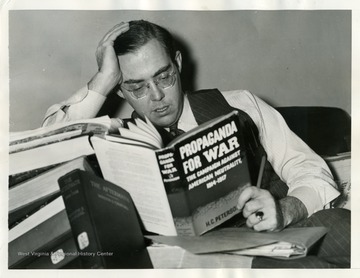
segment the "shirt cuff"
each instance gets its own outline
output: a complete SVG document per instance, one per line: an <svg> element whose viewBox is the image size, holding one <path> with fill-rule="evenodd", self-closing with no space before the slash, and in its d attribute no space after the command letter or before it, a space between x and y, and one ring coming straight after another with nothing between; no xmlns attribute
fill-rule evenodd
<svg viewBox="0 0 360 278"><path fill-rule="evenodd" d="M317 192L312 189L309 187L303 186L305 187L300 187L296 188L290 192L289 192L288 196L296 197L298 199L304 204L306 208L308 213L308 217L309 217L316 212L325 208L327 204L328 204L340 194L339 192L334 189L332 196L327 196L328 198L327 199L328 201L325 205L319 196L318 196Z"/></svg>
<svg viewBox="0 0 360 278"><path fill-rule="evenodd" d="M103 95L95 91L88 89L88 96L92 97L94 99L98 99L100 101L104 102L106 100L106 96Z"/></svg>

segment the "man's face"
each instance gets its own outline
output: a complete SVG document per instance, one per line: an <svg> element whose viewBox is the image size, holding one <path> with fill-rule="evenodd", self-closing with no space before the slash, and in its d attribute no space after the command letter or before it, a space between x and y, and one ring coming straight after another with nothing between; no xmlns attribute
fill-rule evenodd
<svg viewBox="0 0 360 278"><path fill-rule="evenodd" d="M179 51L175 58L176 64L172 62L170 58L163 48L157 40L151 40L134 53L131 53L119 56L119 62L123 80L122 78L121 90L124 97L141 117L145 116L149 118L154 125L161 127L168 127L175 123L179 118L182 112L183 102L183 94L180 81L181 59L181 55ZM167 76L174 73L175 80L172 86L164 89L159 86L159 81L163 76ZM131 92L135 88L141 87L146 90L146 95L139 99L134 98Z"/></svg>

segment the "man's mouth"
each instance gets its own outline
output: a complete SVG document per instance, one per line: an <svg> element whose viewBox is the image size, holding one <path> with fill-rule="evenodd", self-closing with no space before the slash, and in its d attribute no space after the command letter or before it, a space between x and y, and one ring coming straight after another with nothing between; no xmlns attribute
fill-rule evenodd
<svg viewBox="0 0 360 278"><path fill-rule="evenodd" d="M169 106L165 106L158 108L155 109L153 110L157 113L165 113L169 108Z"/></svg>

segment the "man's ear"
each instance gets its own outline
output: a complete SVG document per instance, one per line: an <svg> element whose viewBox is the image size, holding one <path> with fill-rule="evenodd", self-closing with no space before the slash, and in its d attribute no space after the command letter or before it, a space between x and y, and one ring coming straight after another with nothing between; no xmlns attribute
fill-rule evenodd
<svg viewBox="0 0 360 278"><path fill-rule="evenodd" d="M175 57L175 61L178 69L179 71L180 72L181 72L182 66L182 55L180 51L176 51Z"/></svg>

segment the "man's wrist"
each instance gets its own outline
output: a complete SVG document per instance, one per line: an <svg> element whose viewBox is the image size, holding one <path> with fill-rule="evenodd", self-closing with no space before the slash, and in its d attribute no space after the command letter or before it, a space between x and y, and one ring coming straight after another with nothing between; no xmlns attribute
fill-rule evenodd
<svg viewBox="0 0 360 278"><path fill-rule="evenodd" d="M282 218L283 223L281 223L283 227L281 229L292 224L294 224L298 222L307 218L308 214L307 210L305 206L298 198L292 196L288 196L278 201L278 204L280 208L281 212Z"/></svg>

